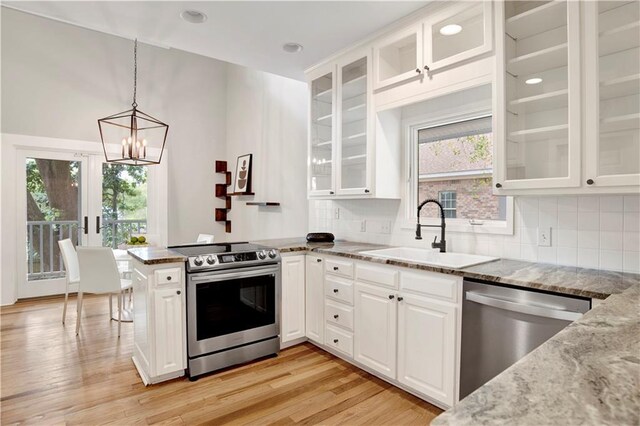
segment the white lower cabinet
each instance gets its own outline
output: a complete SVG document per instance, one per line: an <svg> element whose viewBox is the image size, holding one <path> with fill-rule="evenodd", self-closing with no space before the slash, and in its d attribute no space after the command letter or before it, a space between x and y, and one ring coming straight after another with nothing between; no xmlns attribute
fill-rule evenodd
<svg viewBox="0 0 640 426"><path fill-rule="evenodd" d="M145 265L134 260L133 285L134 317L134 346L133 361L145 385L156 383L184 375L186 367L186 309L184 264Z"/></svg>
<svg viewBox="0 0 640 426"><path fill-rule="evenodd" d="M397 378L399 382L450 406L454 404L456 352L456 309L454 305L433 301L421 296L403 294L399 297L398 310L398 373Z"/></svg>
<svg viewBox="0 0 640 426"><path fill-rule="evenodd" d="M395 378L396 372L396 343L397 321L397 303L395 299L395 291L390 289L356 283L355 300L355 344L354 359L383 375L390 378Z"/></svg>
<svg viewBox="0 0 640 426"><path fill-rule="evenodd" d="M316 256L306 255L306 262L305 305L306 309L305 317L306 327L306 335L308 339L320 344L324 344L324 262L322 258Z"/></svg>
<svg viewBox="0 0 640 426"><path fill-rule="evenodd" d="M156 370L156 375L162 375L171 373L178 370L184 369L183 362L183 347L182 343L183 337L183 317L184 313L183 306L182 290L178 287L157 289L153 291L155 322L154 320L155 338Z"/></svg>
<svg viewBox="0 0 640 426"><path fill-rule="evenodd" d="M282 288L281 325L280 336L281 344L305 337L305 255L282 256Z"/></svg>

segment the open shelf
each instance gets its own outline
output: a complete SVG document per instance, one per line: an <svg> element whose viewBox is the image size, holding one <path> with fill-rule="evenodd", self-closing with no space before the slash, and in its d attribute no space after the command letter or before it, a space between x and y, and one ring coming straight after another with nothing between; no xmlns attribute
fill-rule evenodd
<svg viewBox="0 0 640 426"><path fill-rule="evenodd" d="M568 103L568 89L563 89L552 92L527 97L514 100L509 103L510 109L514 112L535 112L539 111L550 110L567 107Z"/></svg>
<svg viewBox="0 0 640 426"><path fill-rule="evenodd" d="M636 94L640 93L640 74L634 74L602 81L600 83L600 99L603 100Z"/></svg>
<svg viewBox="0 0 640 426"><path fill-rule="evenodd" d="M640 113L632 113L628 114L604 118L600 119L600 133L608 133L629 130L640 129Z"/></svg>
<svg viewBox="0 0 640 426"><path fill-rule="evenodd" d="M564 43L554 46L514 58L508 61L507 68L510 72L517 75L524 74L532 74L542 71L566 66L568 62L567 53L568 43Z"/></svg>
<svg viewBox="0 0 640 426"><path fill-rule="evenodd" d="M555 0L509 18L505 21L507 34L515 38L524 38L556 28L566 26L566 1Z"/></svg>
<svg viewBox="0 0 640 426"><path fill-rule="evenodd" d="M342 86L342 99L349 99L362 94L366 93L366 74L346 82Z"/></svg>
<svg viewBox="0 0 640 426"><path fill-rule="evenodd" d="M640 32L640 21L636 21L599 33L599 56L605 56L614 53L626 50L640 46L639 34Z"/></svg>
<svg viewBox="0 0 640 426"><path fill-rule="evenodd" d="M511 132L509 134L509 139L516 142L525 142L564 138L568 135L568 124L563 124L561 125L548 126L522 130Z"/></svg>
<svg viewBox="0 0 640 426"><path fill-rule="evenodd" d="M332 103L332 95L333 91L332 89L328 89L326 90L321 92L315 95L313 98L315 100L326 103Z"/></svg>

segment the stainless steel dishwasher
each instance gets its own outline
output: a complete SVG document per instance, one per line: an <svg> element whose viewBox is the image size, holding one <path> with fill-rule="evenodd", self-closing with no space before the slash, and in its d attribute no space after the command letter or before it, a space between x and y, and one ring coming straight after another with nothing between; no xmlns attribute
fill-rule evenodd
<svg viewBox="0 0 640 426"><path fill-rule="evenodd" d="M464 280L463 287L462 335L460 383L460 400L503 371L564 328L591 308L591 299L558 295L520 289L470 280Z"/></svg>

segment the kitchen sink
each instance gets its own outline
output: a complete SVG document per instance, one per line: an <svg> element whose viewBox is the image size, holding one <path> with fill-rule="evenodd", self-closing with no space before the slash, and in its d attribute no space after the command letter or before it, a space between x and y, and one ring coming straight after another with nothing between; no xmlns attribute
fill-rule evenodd
<svg viewBox="0 0 640 426"><path fill-rule="evenodd" d="M468 254L458 253L442 253L436 250L429 249L402 247L393 248L365 251L360 254L391 259L418 263L441 267L458 269L498 260L500 258L494 257Z"/></svg>

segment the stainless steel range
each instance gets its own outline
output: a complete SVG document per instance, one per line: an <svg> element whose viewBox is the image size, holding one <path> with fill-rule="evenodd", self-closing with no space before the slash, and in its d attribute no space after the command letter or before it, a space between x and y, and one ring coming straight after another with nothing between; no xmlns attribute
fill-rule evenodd
<svg viewBox="0 0 640 426"><path fill-rule="evenodd" d="M188 374L192 380L202 374L262 357L279 353L279 302L281 286L281 259L278 250L244 242L233 243L175 246L170 248L189 258L186 263L187 277L187 308Z"/></svg>

